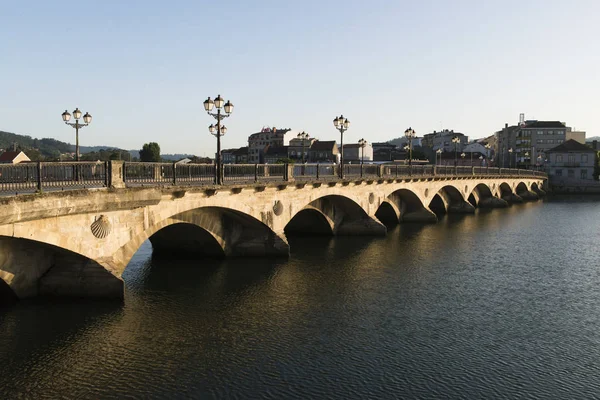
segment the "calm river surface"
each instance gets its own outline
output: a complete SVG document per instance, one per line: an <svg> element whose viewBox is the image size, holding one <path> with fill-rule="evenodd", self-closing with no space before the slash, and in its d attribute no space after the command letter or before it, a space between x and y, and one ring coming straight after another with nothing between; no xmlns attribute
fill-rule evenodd
<svg viewBox="0 0 600 400"><path fill-rule="evenodd" d="M0 399L115 398L325 398L338 399L361 398L592 398L600 396L600 236L600 200L563 198L459 217L446 217L436 225L405 225L394 228L385 238L299 238L290 240L292 254L289 260L152 260L150 243L143 245L124 273L127 291L124 307L95 302L46 304L30 300L0 311Z"/></svg>

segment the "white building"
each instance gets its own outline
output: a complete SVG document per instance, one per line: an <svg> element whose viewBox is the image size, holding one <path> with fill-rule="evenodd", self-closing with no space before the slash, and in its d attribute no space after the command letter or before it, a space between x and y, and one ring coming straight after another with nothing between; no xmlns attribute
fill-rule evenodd
<svg viewBox="0 0 600 400"><path fill-rule="evenodd" d="M284 129L278 129L274 127L263 127L263 129L259 132L251 134L248 139L248 163L260 163L264 162L264 154L265 150L268 146L275 147L280 147L289 146L291 140L297 137L298 132L288 128Z"/></svg>

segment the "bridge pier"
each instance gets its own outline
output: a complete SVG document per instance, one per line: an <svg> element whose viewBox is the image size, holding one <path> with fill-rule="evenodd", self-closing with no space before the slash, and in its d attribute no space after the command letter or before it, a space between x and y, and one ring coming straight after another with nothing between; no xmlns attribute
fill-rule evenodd
<svg viewBox="0 0 600 400"><path fill-rule="evenodd" d="M342 222L339 226L335 228L335 235L342 236L385 236L387 233L387 227L379 221L371 217L366 217Z"/></svg>
<svg viewBox="0 0 600 400"><path fill-rule="evenodd" d="M524 201L532 201L539 200L540 196L535 192L530 190L526 190L526 191L519 192L518 194L523 200Z"/></svg>
<svg viewBox="0 0 600 400"><path fill-rule="evenodd" d="M71 297L92 298L102 298L123 300L124 294L124 283L122 279L113 275L101 265L92 260L83 259L80 257L60 257L54 266L50 268L46 274L39 279L39 296Z"/></svg>
<svg viewBox="0 0 600 400"><path fill-rule="evenodd" d="M491 197L482 198L479 200L478 207L481 208L504 208L509 206L509 204L506 200L493 196Z"/></svg>
<svg viewBox="0 0 600 400"><path fill-rule="evenodd" d="M8 286L17 298L21 299L40 296L95 297L119 299L123 299L124 293L124 285L122 280L112 274L100 264L77 254L49 245L24 239L18 239L6 237L0 239L0 277Z"/></svg>
<svg viewBox="0 0 600 400"><path fill-rule="evenodd" d="M454 202L449 204L447 211L448 213L459 214L471 214L475 213L475 208L473 205L466 201L461 201L463 202Z"/></svg>
<svg viewBox="0 0 600 400"><path fill-rule="evenodd" d="M428 209L422 207L421 209L410 211L405 213L401 213L400 222L407 223L437 223L438 219L435 213Z"/></svg>
<svg viewBox="0 0 600 400"><path fill-rule="evenodd" d="M508 204L523 203L524 200L519 195L512 193L502 194L502 199L506 201Z"/></svg>
<svg viewBox="0 0 600 400"><path fill-rule="evenodd" d="M537 186L533 185L535 186L532 186L532 189L539 197L540 198L544 197L546 195L546 191L545 191Z"/></svg>

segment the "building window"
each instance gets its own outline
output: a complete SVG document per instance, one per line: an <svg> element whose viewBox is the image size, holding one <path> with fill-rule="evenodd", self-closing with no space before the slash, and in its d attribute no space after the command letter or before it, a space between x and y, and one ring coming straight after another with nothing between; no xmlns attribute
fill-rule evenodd
<svg viewBox="0 0 600 400"><path fill-rule="evenodd" d="M570 169L568 171L568 177L570 178L574 178L574 170Z"/></svg>
<svg viewBox="0 0 600 400"><path fill-rule="evenodd" d="M557 139L556 142L558 144L560 144L564 142L565 141L561 139Z"/></svg>
<svg viewBox="0 0 600 400"><path fill-rule="evenodd" d="M562 176L562 169L556 169L555 174L557 176Z"/></svg>
<svg viewBox="0 0 600 400"><path fill-rule="evenodd" d="M575 155L573 154L569 154L568 157L568 163L572 164L573 163L575 162Z"/></svg>
<svg viewBox="0 0 600 400"><path fill-rule="evenodd" d="M588 155L586 154L582 154L581 157L581 162L583 163L587 163L588 161Z"/></svg>
<svg viewBox="0 0 600 400"><path fill-rule="evenodd" d="M549 144L554 144L554 139L548 139L547 142Z"/></svg>
<svg viewBox="0 0 600 400"><path fill-rule="evenodd" d="M547 135L553 135L553 131L547 131Z"/></svg>
<svg viewBox="0 0 600 400"><path fill-rule="evenodd" d="M537 135L542 135L545 133L542 131L537 131Z"/></svg>
<svg viewBox="0 0 600 400"><path fill-rule="evenodd" d="M581 179L585 180L586 178L587 180L587 174L588 170L586 169L581 169L580 174Z"/></svg>
<svg viewBox="0 0 600 400"><path fill-rule="evenodd" d="M540 144L542 144L546 141L543 139L537 139L537 143Z"/></svg>
<svg viewBox="0 0 600 400"><path fill-rule="evenodd" d="M563 156L561 155L557 155L556 158L556 162L563 162Z"/></svg>

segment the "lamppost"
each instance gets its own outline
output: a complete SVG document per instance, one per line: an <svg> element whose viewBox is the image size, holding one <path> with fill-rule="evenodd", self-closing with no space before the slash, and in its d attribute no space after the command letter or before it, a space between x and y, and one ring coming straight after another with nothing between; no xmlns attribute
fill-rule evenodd
<svg viewBox="0 0 600 400"><path fill-rule="evenodd" d="M414 136L415 138L416 132L410 127L404 131L405 135L408 141L409 151L409 174L411 174L412 168L412 143Z"/></svg>
<svg viewBox="0 0 600 400"><path fill-rule="evenodd" d="M513 149L511 148L508 149L509 157L509 168L512 168L512 157Z"/></svg>
<svg viewBox="0 0 600 400"><path fill-rule="evenodd" d="M524 164L526 170L527 167L527 160L529 156L529 152L525 152L524 157Z"/></svg>
<svg viewBox="0 0 600 400"><path fill-rule="evenodd" d="M437 163L437 157L439 154L439 165L441 165L442 161L442 150L441 148L436 151L436 165Z"/></svg>
<svg viewBox="0 0 600 400"><path fill-rule="evenodd" d="M363 176L363 172L364 156L364 148L368 142L362 138L358 141L358 143L361 149L361 157L360 174L361 178Z"/></svg>
<svg viewBox="0 0 600 400"><path fill-rule="evenodd" d="M223 98L219 95L213 101L209 96L203 103L206 112L217 120L216 126L212 124L209 127L209 132L217 138L216 172L215 183L221 185L222 181L221 154L221 136L225 135L227 131L226 127L221 125L221 121L231 115L234 106L229 100L225 104ZM211 113L213 107L217 107L217 113ZM221 114L221 108L223 108L226 114Z"/></svg>
<svg viewBox="0 0 600 400"><path fill-rule="evenodd" d="M309 134L303 131L296 136L302 141L302 161L303 165L305 161L305 154L304 150L305 146L305 139L306 141L309 137Z"/></svg>
<svg viewBox="0 0 600 400"><path fill-rule="evenodd" d="M340 131L341 138L340 143L341 150L340 161L340 179L343 179L344 175L343 152L343 133L348 129L350 125L350 121L342 115L340 117L336 117L333 121L335 128Z"/></svg>
<svg viewBox="0 0 600 400"><path fill-rule="evenodd" d="M408 159L409 153L408 154L409 149L409 145L407 144L403 146L403 149L406 153L405 164L406 166L406 160Z"/></svg>
<svg viewBox="0 0 600 400"><path fill-rule="evenodd" d="M457 166L458 162L458 154L457 152L458 148L458 144L460 141L460 140L458 136L456 136L451 139L452 143L454 143L455 149L455 167Z"/></svg>
<svg viewBox="0 0 600 400"><path fill-rule="evenodd" d="M464 164L464 160L466 156L467 155L463 152L462 151L461 155L460 155L463 161L463 166Z"/></svg>
<svg viewBox="0 0 600 400"><path fill-rule="evenodd" d="M480 168L482 166L483 160L483 156L481 155L479 156L480 164Z"/></svg>
<svg viewBox="0 0 600 400"><path fill-rule="evenodd" d="M65 124L72 126L76 131L76 161L80 161L79 146L78 133L79 129L89 125L91 123L92 117L87 111L83 118L84 124L82 124L78 121L81 117L81 111L77 108L73 112L73 116L75 120L75 123L70 123L71 115L66 109L62 114L62 118Z"/></svg>
<svg viewBox="0 0 600 400"><path fill-rule="evenodd" d="M537 158L538 170L541 170L541 163L542 157L540 153Z"/></svg>
<svg viewBox="0 0 600 400"><path fill-rule="evenodd" d="M490 143L486 143L484 146L486 150L486 156L489 163L490 155L490 151L491 145Z"/></svg>

